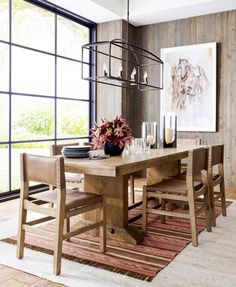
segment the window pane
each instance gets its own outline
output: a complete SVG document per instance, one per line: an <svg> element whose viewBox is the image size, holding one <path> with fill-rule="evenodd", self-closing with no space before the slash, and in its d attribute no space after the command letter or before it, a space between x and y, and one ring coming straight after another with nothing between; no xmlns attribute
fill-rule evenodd
<svg viewBox="0 0 236 287"><path fill-rule="evenodd" d="M57 54L81 60L82 45L83 45L89 42L89 29L81 25L67 19L63 17L58 16L57 29Z"/></svg>
<svg viewBox="0 0 236 287"><path fill-rule="evenodd" d="M0 145L0 157L1 161L0 168L0 193L4 192L9 191L9 152L8 145Z"/></svg>
<svg viewBox="0 0 236 287"><path fill-rule="evenodd" d="M14 92L23 93L36 94L41 95L54 96L54 57L40 53L16 47L12 47L12 89Z"/></svg>
<svg viewBox="0 0 236 287"><path fill-rule="evenodd" d="M0 94L0 142L8 141L9 139L9 96L4 94ZM0 158L1 160L1 156Z"/></svg>
<svg viewBox="0 0 236 287"><path fill-rule="evenodd" d="M35 5L31 1L17 0L0 0L0 41L13 41L9 43L0 43L0 193L9 191L9 150L11 145L11 161L12 183L11 190L20 189L20 153L24 152L49 155L49 148L55 136L55 122L57 118L57 138L73 138L69 140L57 141L57 143L76 142L84 143L89 141L89 113L90 99L89 82L81 79L81 50L83 45L89 42L90 36L90 29L82 25ZM9 76L10 58L9 52L11 43L12 54L11 59L11 77ZM40 141L45 139L51 142L28 143L32 140ZM84 61L89 62L88 51L85 51ZM63 59L57 55L74 59L78 61ZM85 75L89 70L89 65L85 64ZM27 143L14 143L14 141L27 141ZM13 44L23 45L27 48L18 47ZM73 140L76 137L83 137L84 139ZM57 116L55 119L55 107L57 107ZM57 91L57 99L55 99L55 87ZM9 142L9 132L13 142ZM58 53L53 56L46 53ZM11 108L9 104L9 97L11 97ZM10 86L13 94L9 95ZM55 29L57 20L57 36ZM34 51L30 48L36 49L42 52ZM10 29L10 16L11 18L11 32ZM57 56L57 65L54 64ZM10 117L12 123L9 127ZM36 95L43 97L32 97ZM69 100L59 99L61 97ZM54 73L57 68L57 74Z"/></svg>
<svg viewBox="0 0 236 287"><path fill-rule="evenodd" d="M60 97L65 97L83 99L89 99L89 82L81 79L81 64L76 62L71 61L58 58L57 69L57 96Z"/></svg>
<svg viewBox="0 0 236 287"><path fill-rule="evenodd" d="M16 144L12 145L12 190L19 189L20 187L20 154L22 153L26 153L38 155L42 155L49 156L50 154L50 146L54 143L50 142L40 142L38 143L28 143ZM37 184L39 184L35 182L30 182L30 186Z"/></svg>
<svg viewBox="0 0 236 287"><path fill-rule="evenodd" d="M88 136L89 128L89 104L86 102L75 101L69 100L58 100L57 105L57 116L58 120L57 125L57 137L62 137L60 138L69 137L73 137Z"/></svg>
<svg viewBox="0 0 236 287"><path fill-rule="evenodd" d="M0 0L0 39L2 40L9 41L9 0Z"/></svg>
<svg viewBox="0 0 236 287"><path fill-rule="evenodd" d="M0 43L0 91L9 91L9 45L7 44Z"/></svg>
<svg viewBox="0 0 236 287"><path fill-rule="evenodd" d="M12 39L13 43L16 43L42 50L53 52L55 51L55 42L54 37L55 31L55 16L50 12L37 6L28 3L22 0L13 0L12 27Z"/></svg>
<svg viewBox="0 0 236 287"><path fill-rule="evenodd" d="M20 96L12 96L12 137L13 141L42 139L53 138L54 134L54 99L32 97Z"/></svg>

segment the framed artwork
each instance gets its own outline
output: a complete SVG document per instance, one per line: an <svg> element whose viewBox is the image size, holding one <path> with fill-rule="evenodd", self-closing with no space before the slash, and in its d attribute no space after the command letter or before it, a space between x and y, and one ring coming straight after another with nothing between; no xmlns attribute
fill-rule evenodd
<svg viewBox="0 0 236 287"><path fill-rule="evenodd" d="M216 132L216 42L211 43L183 46L161 49L161 58L164 63L164 72L163 76L164 88L161 92L161 115L168 113L175 113L177 116L177 131L189 131L212 132Z"/></svg>

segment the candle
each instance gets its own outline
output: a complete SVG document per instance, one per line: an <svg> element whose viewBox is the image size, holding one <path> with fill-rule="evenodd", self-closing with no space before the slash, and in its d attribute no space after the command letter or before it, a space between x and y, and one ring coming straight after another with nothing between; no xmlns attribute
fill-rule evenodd
<svg viewBox="0 0 236 287"><path fill-rule="evenodd" d="M171 144L173 141L173 129L171 128L165 128L165 141L167 144Z"/></svg>
<svg viewBox="0 0 236 287"><path fill-rule="evenodd" d="M135 81L136 69L134 68L131 74L131 81Z"/></svg>
<svg viewBox="0 0 236 287"><path fill-rule="evenodd" d="M123 67L124 66L120 65L119 70L119 77L122 78L123 74Z"/></svg>
<svg viewBox="0 0 236 287"><path fill-rule="evenodd" d="M153 145L155 142L154 136L149 134L148 136L147 134L147 142L149 145Z"/></svg>
<svg viewBox="0 0 236 287"><path fill-rule="evenodd" d="M104 76L107 76L107 67L105 63L103 63L103 70Z"/></svg>
<svg viewBox="0 0 236 287"><path fill-rule="evenodd" d="M148 77L147 79L148 75L146 69L144 72L144 76L143 77L144 83L148 84Z"/></svg>

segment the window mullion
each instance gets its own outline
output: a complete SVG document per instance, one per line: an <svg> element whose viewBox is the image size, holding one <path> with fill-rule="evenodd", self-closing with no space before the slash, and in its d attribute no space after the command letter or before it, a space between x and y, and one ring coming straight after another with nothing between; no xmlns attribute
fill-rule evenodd
<svg viewBox="0 0 236 287"><path fill-rule="evenodd" d="M57 15L55 12L55 97L54 114L54 129L55 145L57 141Z"/></svg>
<svg viewBox="0 0 236 287"><path fill-rule="evenodd" d="M12 147L11 143L12 139L12 132L11 128L12 124L12 82L12 45L11 47L12 39L12 0L9 0L9 140L8 138L9 142L9 191L13 190L12 189Z"/></svg>

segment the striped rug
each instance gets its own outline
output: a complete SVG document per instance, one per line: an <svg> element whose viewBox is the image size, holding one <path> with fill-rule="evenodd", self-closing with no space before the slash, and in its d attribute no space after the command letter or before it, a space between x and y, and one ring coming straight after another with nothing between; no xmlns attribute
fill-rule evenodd
<svg viewBox="0 0 236 287"><path fill-rule="evenodd" d="M184 219L168 219L163 225L157 215L148 215L148 234L141 244L135 245L109 240L107 242L107 250L105 254L99 253L99 239L86 234L79 235L71 238L70 242L63 241L63 258L71 260L99 268L122 274L143 280L150 281L155 277L157 273L169 264L191 241L191 234L189 221ZM26 247L53 255L53 246L54 242L49 240L26 234ZM199 233L206 227L204 219L201 215L197 220L197 227ZM1 240L12 244L16 244L16 236ZM134 223L137 228L141 228L142 218ZM131 217L142 209L138 208L129 213ZM52 222L42 228L53 230ZM222 208L216 207L216 213L220 214ZM181 212L185 212L183 209Z"/></svg>

